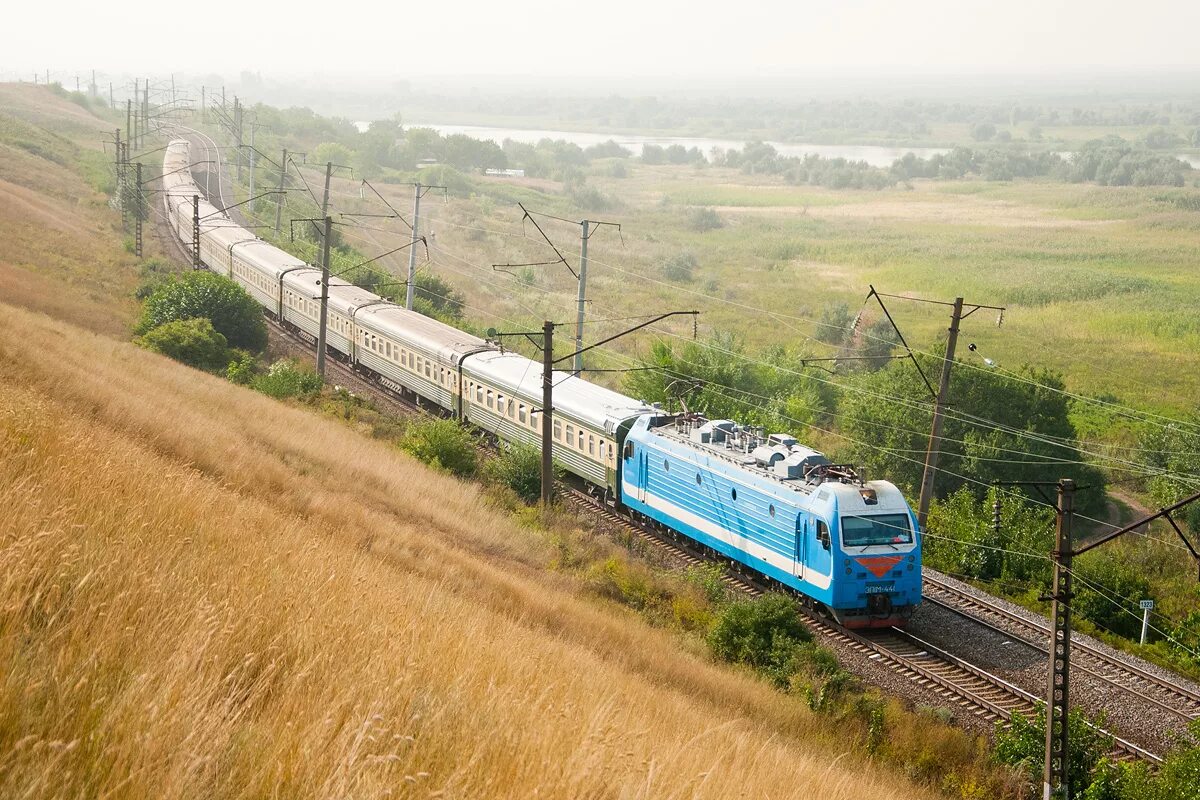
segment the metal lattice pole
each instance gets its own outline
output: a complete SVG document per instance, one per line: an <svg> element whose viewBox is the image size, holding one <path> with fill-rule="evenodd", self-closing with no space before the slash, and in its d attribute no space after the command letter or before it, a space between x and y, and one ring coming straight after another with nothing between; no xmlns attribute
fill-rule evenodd
<svg viewBox="0 0 1200 800"><path fill-rule="evenodd" d="M1051 616L1050 668L1046 704L1046 737L1043 796L1044 800L1057 796L1070 800L1069 723L1069 710L1072 580L1071 571L1073 555L1072 528L1075 484L1073 480L1064 478L1058 482L1058 491L1055 563Z"/></svg>
<svg viewBox="0 0 1200 800"><path fill-rule="evenodd" d="M137 161L135 177L136 184L134 188L135 198L134 216L135 218L135 255L140 259L143 254L143 212L142 183L142 163Z"/></svg>
<svg viewBox="0 0 1200 800"><path fill-rule="evenodd" d="M199 194L193 194L193 229L192 233L193 253L193 268L198 270L202 268L200 252L200 233Z"/></svg>

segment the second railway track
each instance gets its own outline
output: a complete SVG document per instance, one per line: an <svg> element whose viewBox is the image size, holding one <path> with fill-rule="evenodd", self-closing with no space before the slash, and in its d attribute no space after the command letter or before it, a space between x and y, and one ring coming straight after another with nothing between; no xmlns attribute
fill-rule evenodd
<svg viewBox="0 0 1200 800"><path fill-rule="evenodd" d="M1101 682L1111 685L1138 700L1155 706L1186 721L1200 718L1200 694L1177 681L1154 673L1074 636L1072 643L1073 666ZM1000 603L963 590L927 571L924 575L924 601L936 604L977 624L996 630L1008 638L1042 653L1048 653L1049 625L1014 612Z"/></svg>

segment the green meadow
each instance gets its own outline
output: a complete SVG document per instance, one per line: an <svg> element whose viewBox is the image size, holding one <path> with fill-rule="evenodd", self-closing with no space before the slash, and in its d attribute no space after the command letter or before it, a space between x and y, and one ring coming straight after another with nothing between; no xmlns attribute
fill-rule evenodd
<svg viewBox="0 0 1200 800"><path fill-rule="evenodd" d="M563 266L539 265L519 279L490 269L492 264L544 260L549 251L515 204L573 219L587 217L621 222L621 236L603 229L590 239L589 315L596 320L697 306L702 311L701 328L734 331L752 352L777 343L802 344L821 356L835 351L814 341L823 309L841 302L873 319L881 312L864 300L872 284L881 292L1006 307L1001 326L996 312L978 312L963 324L963 340L1007 370L1027 362L1062 372L1072 392L1110 396L1141 409L1180 412L1193 408L1198 382L1195 367L1200 338L1200 190L1114 187L1050 182L922 182L883 191L839 191L813 187L791 187L768 178L708 167L629 165L623 178L610 177L604 165L594 165L588 179L613 205L599 212L576 208L561 192L480 179L472 196L433 205L429 222L445 255L433 261L476 307L506 319L570 319L575 281ZM889 306L914 349L929 349L945 333L947 308L892 300ZM573 264L577 261L578 228L544 219L546 231ZM663 266L681 252L695 256L690 277L669 276ZM700 231L691 223L697 206L715 210L721 226ZM646 346L646 337L620 341L614 348L633 353Z"/></svg>

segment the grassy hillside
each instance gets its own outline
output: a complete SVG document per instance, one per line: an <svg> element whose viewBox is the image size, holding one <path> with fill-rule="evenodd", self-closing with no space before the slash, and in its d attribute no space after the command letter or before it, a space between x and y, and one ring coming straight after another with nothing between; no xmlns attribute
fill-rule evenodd
<svg viewBox="0 0 1200 800"><path fill-rule="evenodd" d="M123 250L119 216L107 207L106 189L111 189L111 178L102 139L112 137L110 126L73 102L42 87L0 83L0 294L9 302L45 312L90 329L118 336L126 331L135 311L130 295L138 280L134 258Z"/></svg>
<svg viewBox="0 0 1200 800"><path fill-rule="evenodd" d="M919 797L921 792L852 759L830 766L839 750L819 741L816 717L762 685L680 651L667 635L602 610L541 569L552 551L464 484L431 472L383 444L348 434L345 428L141 351L9 306L0 318L0 501L11 510L0 547L0 695L0 794L244 797L265 794L273 787L297 796L373 796L392 786L416 796L806 797Z"/></svg>
<svg viewBox="0 0 1200 800"><path fill-rule="evenodd" d="M335 422L191 370L126 343L140 265L122 249L118 218L96 191L93 139L105 126L50 92L0 87L5 98L0 163L0 282L0 500L8 510L0 535L0 797L365 797L730 797L917 798L936 795L866 757L861 727L840 725L749 674L717 666L700 648L600 599L579 575L556 568L563 533L521 524L474 486L428 470L390 445ZM931 734L914 726L895 729L890 746L914 751L914 761L983 764L972 738L940 727Z"/></svg>

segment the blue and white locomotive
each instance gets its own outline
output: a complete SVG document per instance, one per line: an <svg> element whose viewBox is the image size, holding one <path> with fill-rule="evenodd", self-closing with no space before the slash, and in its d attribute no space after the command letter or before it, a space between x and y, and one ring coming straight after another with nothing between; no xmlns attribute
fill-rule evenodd
<svg viewBox="0 0 1200 800"><path fill-rule="evenodd" d="M791 436L744 428L731 421L682 416L663 419L640 416L622 443L621 499L627 507L807 597L830 612L847 628L903 625L921 599L920 545L914 515L897 487L886 481L861 481L851 466L831 464L825 456L801 445Z"/></svg>
<svg viewBox="0 0 1200 800"><path fill-rule="evenodd" d="M862 481L849 466L835 464L783 434L770 435L726 420L705 420L694 415L676 416L568 373L556 373L552 434L555 462L609 501L670 529L806 597L849 627L903 625L921 598L920 538L912 511L896 487L887 481ZM391 390L410 394L504 440L540 446L542 365L487 341L392 303L335 277L329 284L327 353ZM204 200L195 214L194 198L202 194L189 173L189 142L177 139L168 145L164 161L164 207L169 225L188 251L193 247L194 217L199 217L200 259L205 267L236 280L280 323L315 342L320 309L317 293L320 271L262 240Z"/></svg>

